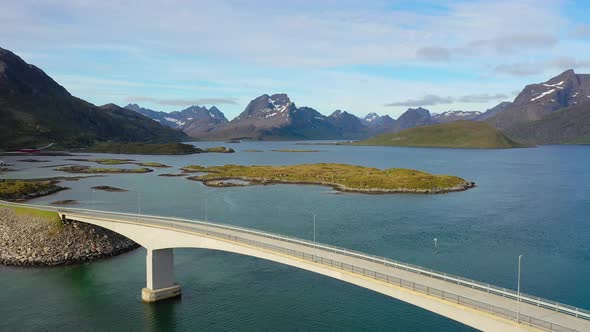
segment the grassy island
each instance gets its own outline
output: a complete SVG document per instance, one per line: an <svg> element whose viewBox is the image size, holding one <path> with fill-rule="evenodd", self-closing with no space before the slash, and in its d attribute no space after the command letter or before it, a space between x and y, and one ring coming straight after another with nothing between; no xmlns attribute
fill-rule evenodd
<svg viewBox="0 0 590 332"><path fill-rule="evenodd" d="M210 167L201 166L197 165L190 165L188 166L183 167L180 169L184 172L191 172L189 173L198 172L212 172Z"/></svg>
<svg viewBox="0 0 590 332"><path fill-rule="evenodd" d="M142 143L120 142L103 142L95 145L85 150L88 152L102 153L125 154L158 155L178 155L204 153L231 153L235 151L231 148L221 147L217 147L201 149L190 144L178 143L170 143L156 144Z"/></svg>
<svg viewBox="0 0 590 332"><path fill-rule="evenodd" d="M116 159L101 158L97 159L68 159L73 161L94 162L103 165L114 165L133 164L139 166L151 167L160 168L166 168L170 167L170 166L156 162L143 162L137 161L130 159Z"/></svg>
<svg viewBox="0 0 590 332"><path fill-rule="evenodd" d="M148 168L142 167L135 168L131 169L113 168L105 168L85 166L77 165L67 166L59 167L54 170L61 171L70 173L83 174L101 174L124 173L145 173L152 172L152 170Z"/></svg>
<svg viewBox="0 0 590 332"><path fill-rule="evenodd" d="M349 144L356 145L398 146L407 147L429 147L452 148L496 149L527 147L524 145L516 142L505 136L502 132L485 122L469 121L456 121L450 123L416 127L393 133L380 135L361 141Z"/></svg>
<svg viewBox="0 0 590 332"><path fill-rule="evenodd" d="M200 181L209 186L224 186L222 181L229 180L239 180L246 181L251 184L265 184L282 183L326 185L342 191L369 193L441 193L455 191L462 191L474 187L474 183L455 176L445 175L434 175L417 170L396 168L382 170L374 168L342 164L319 163L321 164L305 164L285 166L247 166L231 165L206 167L195 165L184 167L185 170L208 173L204 175L190 177L189 180Z"/></svg>
<svg viewBox="0 0 590 332"><path fill-rule="evenodd" d="M24 200L47 195L57 192L67 188L61 187L56 185L57 181L53 180L40 180L36 181L32 180L0 180L0 200L13 201L20 200Z"/></svg>

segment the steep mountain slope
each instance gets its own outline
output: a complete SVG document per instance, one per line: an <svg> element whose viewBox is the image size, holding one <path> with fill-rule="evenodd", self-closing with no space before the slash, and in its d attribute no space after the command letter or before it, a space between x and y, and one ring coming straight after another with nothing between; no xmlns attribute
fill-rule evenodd
<svg viewBox="0 0 590 332"><path fill-rule="evenodd" d="M504 111L511 105L512 105L512 102L502 102L492 108L488 109L484 112L479 115L475 120L479 121L483 121L488 119L493 116Z"/></svg>
<svg viewBox="0 0 590 332"><path fill-rule="evenodd" d="M487 119L488 122L501 129L506 129L521 123L539 120L545 115L557 110L583 103L590 100L590 75L586 74L577 74L570 69L551 79L543 83L528 85L505 110Z"/></svg>
<svg viewBox="0 0 590 332"><path fill-rule="evenodd" d="M183 133L162 126L156 122L134 113L111 105L103 107L98 107L73 96L40 69L27 63L10 51L0 48L0 148L7 149L19 148L54 142L61 143L70 146L88 145L97 140L147 141L164 141L179 140L186 137Z"/></svg>
<svg viewBox="0 0 590 332"><path fill-rule="evenodd" d="M538 120L519 124L504 130L507 135L515 140L537 144L568 144L577 143L590 144L590 102L579 104L554 112L548 114Z"/></svg>
<svg viewBox="0 0 590 332"><path fill-rule="evenodd" d="M368 136L367 132L368 128L364 125L358 117L345 111L337 110L330 115L327 119L338 131L338 136L342 138L351 139L363 138Z"/></svg>
<svg viewBox="0 0 590 332"><path fill-rule="evenodd" d="M395 133L385 134L373 137L353 144L358 145L371 145L394 146L417 147L436 147L459 148L507 148L522 147L522 145L515 142L498 130L485 122L467 121L456 121L450 123L416 127L408 129Z"/></svg>
<svg viewBox="0 0 590 332"><path fill-rule="evenodd" d="M200 138L204 138L208 137L211 131L229 122L228 121L225 116L217 107L213 106L208 109L205 107L192 106L193 109L189 108L180 112L181 114L189 109L191 113L184 116L186 123L182 126L182 130L191 137Z"/></svg>
<svg viewBox="0 0 590 332"><path fill-rule="evenodd" d="M404 129L433 124L434 123L431 117L430 111L421 107L417 108L410 108L399 117L395 122L392 128L391 132L396 132L400 131Z"/></svg>

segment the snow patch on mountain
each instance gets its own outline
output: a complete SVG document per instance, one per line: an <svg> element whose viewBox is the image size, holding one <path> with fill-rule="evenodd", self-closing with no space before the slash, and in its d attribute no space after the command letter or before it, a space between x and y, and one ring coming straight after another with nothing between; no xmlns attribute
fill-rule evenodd
<svg viewBox="0 0 590 332"><path fill-rule="evenodd" d="M534 101L544 97L545 96L549 95L550 94L555 92L557 90L553 89L549 89L551 90L546 91L531 99L530 101Z"/></svg>
<svg viewBox="0 0 590 332"><path fill-rule="evenodd" d="M164 117L166 121L167 120L168 121L176 124L180 127L181 127L186 123L184 122L174 118L168 117Z"/></svg>
<svg viewBox="0 0 590 332"><path fill-rule="evenodd" d="M544 83L541 85L548 87L563 89L563 86L562 86L565 81L559 81L561 82L554 84L550 84Z"/></svg>

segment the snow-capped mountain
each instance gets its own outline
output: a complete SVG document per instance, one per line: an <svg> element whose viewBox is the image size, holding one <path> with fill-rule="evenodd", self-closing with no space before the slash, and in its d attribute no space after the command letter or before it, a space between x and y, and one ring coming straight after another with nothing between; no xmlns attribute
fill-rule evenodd
<svg viewBox="0 0 590 332"><path fill-rule="evenodd" d="M202 130L209 130L214 126L228 122L224 115L217 107L213 106L209 108L202 106L192 106L180 111L176 111L168 113L160 111L156 111L142 107L136 104L128 104L125 108L134 111L161 123L162 124L172 128L181 129L188 134Z"/></svg>
<svg viewBox="0 0 590 332"><path fill-rule="evenodd" d="M309 107L297 107L285 93L271 95L265 94L252 100L241 114L225 125L219 127L211 132L211 137L218 138L241 138L264 139L330 139L353 138L358 137L363 127L358 118L346 112L337 111L328 117Z"/></svg>
<svg viewBox="0 0 590 332"><path fill-rule="evenodd" d="M395 121L388 115L380 116L376 113L372 112L361 118L361 122L366 126L371 127L377 127L386 125L390 125Z"/></svg>
<svg viewBox="0 0 590 332"><path fill-rule="evenodd" d="M497 127L502 129L510 127L520 123L538 120L550 113L560 109L585 103L590 101L590 74L577 74L571 69L545 82L535 84L527 85L515 99L513 103L507 107L504 111L493 116L488 120Z"/></svg>
<svg viewBox="0 0 590 332"><path fill-rule="evenodd" d="M439 123L446 123L461 120L476 120L480 115L481 117L482 112L476 111L464 111L456 110L454 111L447 111L439 114L437 113L432 114L432 121Z"/></svg>

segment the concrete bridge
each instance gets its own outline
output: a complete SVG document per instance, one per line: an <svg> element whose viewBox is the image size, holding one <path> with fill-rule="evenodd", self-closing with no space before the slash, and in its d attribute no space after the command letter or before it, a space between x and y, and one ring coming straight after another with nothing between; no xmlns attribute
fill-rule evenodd
<svg viewBox="0 0 590 332"><path fill-rule="evenodd" d="M256 257L292 266L344 281L395 298L484 331L590 331L590 311L483 283L384 258L319 243L238 227L185 219L155 216L31 205L24 205L29 207L60 212L63 220L74 220L100 226L128 237L147 249L146 265L147 273L147 285L142 291L142 301L153 302L181 295L181 287L174 279L174 248L203 248L229 252Z"/></svg>

